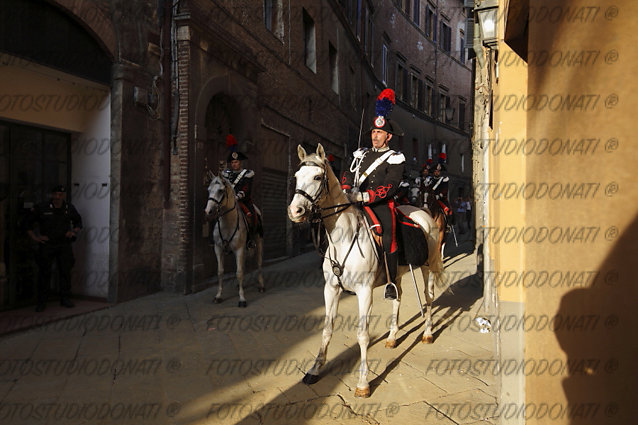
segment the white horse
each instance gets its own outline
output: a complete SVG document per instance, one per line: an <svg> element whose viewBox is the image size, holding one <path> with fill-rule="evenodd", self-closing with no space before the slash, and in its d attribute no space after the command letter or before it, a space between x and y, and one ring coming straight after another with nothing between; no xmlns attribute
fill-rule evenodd
<svg viewBox="0 0 638 425"><path fill-rule="evenodd" d="M327 348L332 335L334 319L337 313L339 297L343 290L355 292L358 300L359 317L357 337L361 353L360 374L355 393L356 397L368 397L370 393L368 379L367 349L369 342L369 322L372 304L372 289L375 284L385 283L383 260L378 258L376 246L361 211L350 203L333 171L326 161L324 149L320 144L314 154L307 154L303 147L298 146L298 155L301 161L300 167L296 174L296 191L287 212L292 222L302 222L309 217L322 220L329 238L329 246L324 256L323 267L325 281L324 292L326 314L320 350L313 366L305 375L303 383L312 384L318 381L320 368L326 363ZM426 306L425 330L422 336L422 342L433 343L431 309L434 293L434 283L428 274L432 271L436 279L442 279L443 267L437 245L438 228L430 216L424 211L412 206L400 206L400 210L420 225L426 237L429 251L428 264L416 269L428 286L425 290ZM386 347L395 347L398 328L398 315L402 290L401 281L405 272L408 285L413 286L408 266L399 266L397 275L399 296L393 303L393 313ZM378 280L383 276L383 282Z"/></svg>
<svg viewBox="0 0 638 425"><path fill-rule="evenodd" d="M236 273L239 289L239 307L247 307L243 289L245 256L247 250L246 246L248 231L248 223L238 204L234 191L228 180L221 175L217 176L210 172L208 176L211 180L207 190L209 195L205 210L206 219L212 223L213 229L212 233L217 261L218 285L218 291L214 299L215 304L223 301L222 297L224 266L223 257L226 250L232 250L235 256L237 272ZM258 292L265 292L262 271L263 237L255 234L255 251L258 269Z"/></svg>

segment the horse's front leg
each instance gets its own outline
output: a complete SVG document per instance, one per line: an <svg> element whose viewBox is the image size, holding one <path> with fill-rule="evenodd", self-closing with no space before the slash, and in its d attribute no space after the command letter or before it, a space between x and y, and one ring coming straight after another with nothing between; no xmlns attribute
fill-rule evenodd
<svg viewBox="0 0 638 425"><path fill-rule="evenodd" d="M223 259L224 251L222 245L215 244L214 248L217 261L218 286L218 290L216 295L213 300L214 303L220 303L223 301L222 296L223 282L224 266Z"/></svg>
<svg viewBox="0 0 638 425"><path fill-rule="evenodd" d="M398 328L399 312L400 304L402 288L402 276L398 282L397 288L399 292L396 300L392 300L392 313L389 332L388 338L386 339L385 348L396 348L396 337L399 327Z"/></svg>
<svg viewBox="0 0 638 425"><path fill-rule="evenodd" d="M337 313L339 300L341 291L341 288L331 285L327 279L324 289L324 294L326 314L325 316L320 349L312 368L307 372L302 381L309 385L318 382L319 378L319 369L325 364L327 356L327 349L332 336L333 330L334 320Z"/></svg>
<svg viewBox="0 0 638 425"><path fill-rule="evenodd" d="M238 307L246 307L247 305L244 295L243 283L244 279L245 250L244 243L235 251L236 267L236 276L238 281L239 293L239 300Z"/></svg>
<svg viewBox="0 0 638 425"><path fill-rule="evenodd" d="M367 359L367 350L369 343L369 322L372 304L372 284L370 281L368 284L364 284L362 288L357 292L357 296L359 309L359 320L358 324L357 337L361 353L361 360L359 369L360 373L359 378L355 392L355 397L370 397L370 390L367 376L369 371Z"/></svg>
<svg viewBox="0 0 638 425"><path fill-rule="evenodd" d="M432 325L432 307L434 296L434 281L433 277L428 269L424 265L421 269L421 272L424 279L425 287L426 310L425 313L425 328L424 332L422 336L422 342L429 344L433 342Z"/></svg>
<svg viewBox="0 0 638 425"><path fill-rule="evenodd" d="M396 348L396 337L398 330L399 311L400 305L400 293L398 298L392 301L392 313L390 326L388 338L386 339L385 346L387 348Z"/></svg>

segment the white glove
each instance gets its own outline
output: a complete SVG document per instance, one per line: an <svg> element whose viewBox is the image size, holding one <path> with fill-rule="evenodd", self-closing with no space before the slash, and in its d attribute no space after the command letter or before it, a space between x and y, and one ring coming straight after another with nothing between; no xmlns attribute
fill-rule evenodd
<svg viewBox="0 0 638 425"><path fill-rule="evenodd" d="M237 194L237 199L243 199L245 197L245 193L243 191L239 191Z"/></svg>
<svg viewBox="0 0 638 425"><path fill-rule="evenodd" d="M366 203L370 201L370 197L369 193L365 192L353 192L348 195L349 198L351 202L362 202Z"/></svg>

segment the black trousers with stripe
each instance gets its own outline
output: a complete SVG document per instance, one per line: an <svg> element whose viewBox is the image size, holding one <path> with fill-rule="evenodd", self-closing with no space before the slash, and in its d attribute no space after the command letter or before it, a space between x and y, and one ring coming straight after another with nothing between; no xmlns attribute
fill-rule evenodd
<svg viewBox="0 0 638 425"><path fill-rule="evenodd" d="M396 283L396 277L398 262L398 252L397 229L396 216L394 210L394 199L386 203L374 204L369 206L365 206L364 209L371 225L378 224L382 225L379 232L378 227L372 228L376 233L382 235L382 241L383 247L387 260L390 279L393 283Z"/></svg>

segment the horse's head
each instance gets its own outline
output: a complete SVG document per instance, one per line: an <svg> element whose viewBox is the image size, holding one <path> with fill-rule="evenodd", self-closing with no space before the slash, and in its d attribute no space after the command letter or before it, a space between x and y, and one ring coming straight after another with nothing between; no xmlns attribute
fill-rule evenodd
<svg viewBox="0 0 638 425"><path fill-rule="evenodd" d="M209 175L210 181L208 188L208 200L205 208L205 212L207 219L212 220L216 219L220 214L222 210L228 202L232 200L233 195L232 188L221 174L218 176L211 173Z"/></svg>
<svg viewBox="0 0 638 425"><path fill-rule="evenodd" d="M326 158L324 149L320 143L314 154L307 154L304 148L300 144L298 147L298 155L301 162L298 170L295 174L296 182L295 193L288 208L288 214L291 221L298 223L305 221L311 213L315 211L318 207L318 202L324 198L327 194L328 183Z"/></svg>
<svg viewBox="0 0 638 425"><path fill-rule="evenodd" d="M409 189L409 194L408 196L409 200L412 205L417 205L421 198L421 191L419 186L417 185L411 185Z"/></svg>

